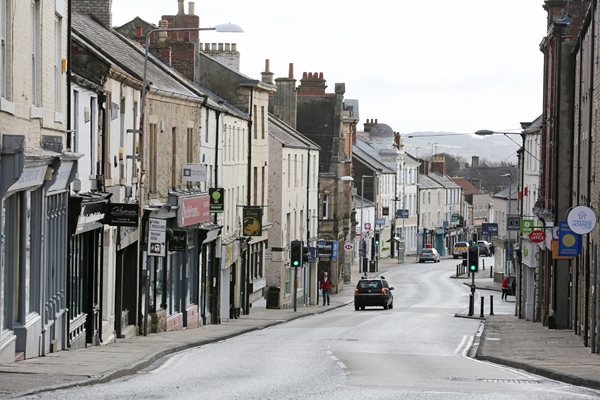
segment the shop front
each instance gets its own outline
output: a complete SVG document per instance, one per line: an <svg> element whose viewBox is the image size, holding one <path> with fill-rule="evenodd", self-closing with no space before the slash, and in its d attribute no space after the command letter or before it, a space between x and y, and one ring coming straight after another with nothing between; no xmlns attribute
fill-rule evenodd
<svg viewBox="0 0 600 400"><path fill-rule="evenodd" d="M0 233L0 356L0 362L13 362L20 359L36 357L66 348L66 283L68 207L69 199L67 188L74 177L76 156L66 153L59 153L39 148L25 150L25 137L20 135L2 135L2 148L0 156L0 200L1 204Z"/></svg>

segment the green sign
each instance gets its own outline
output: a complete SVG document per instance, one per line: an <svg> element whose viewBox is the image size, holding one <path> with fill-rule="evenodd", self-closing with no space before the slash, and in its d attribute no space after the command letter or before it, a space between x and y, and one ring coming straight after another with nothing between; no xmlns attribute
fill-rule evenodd
<svg viewBox="0 0 600 400"><path fill-rule="evenodd" d="M521 219L520 224L520 232L523 234L528 234L532 232L534 228L534 220L532 219Z"/></svg>
<svg viewBox="0 0 600 400"><path fill-rule="evenodd" d="M209 188L210 208L210 212L219 213L224 211L224 188Z"/></svg>

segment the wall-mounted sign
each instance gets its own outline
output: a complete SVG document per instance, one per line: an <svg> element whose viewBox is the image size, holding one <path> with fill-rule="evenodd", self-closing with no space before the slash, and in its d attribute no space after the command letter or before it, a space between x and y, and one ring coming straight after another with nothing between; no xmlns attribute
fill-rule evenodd
<svg viewBox="0 0 600 400"><path fill-rule="evenodd" d="M371 223L364 223L364 230L371 230Z"/></svg>
<svg viewBox="0 0 600 400"><path fill-rule="evenodd" d="M184 227L190 225L208 222L211 220L209 209L209 195L200 195L200 196L184 198L179 198L178 203L179 208L177 213L179 226Z"/></svg>
<svg viewBox="0 0 600 400"><path fill-rule="evenodd" d="M592 231L596 224L597 220L597 216L593 209L585 206L576 206L571 209L568 213L567 218L567 222L569 227L574 233L581 234L586 234Z"/></svg>
<svg viewBox="0 0 600 400"><path fill-rule="evenodd" d="M384 216L388 216L389 214L389 207L382 207L382 215Z"/></svg>
<svg viewBox="0 0 600 400"><path fill-rule="evenodd" d="M148 247L147 251L149 256L166 256L166 229L167 221L163 219L149 218L148 243Z"/></svg>
<svg viewBox="0 0 600 400"><path fill-rule="evenodd" d="M105 223L112 226L122 226L137 227L139 219L139 208L138 204L118 203L109 203L107 207L105 219Z"/></svg>
<svg viewBox="0 0 600 400"><path fill-rule="evenodd" d="M318 257L323 258L330 258L333 260L337 259L337 242L333 241L319 240L317 243Z"/></svg>
<svg viewBox="0 0 600 400"><path fill-rule="evenodd" d="M182 182L206 182L207 178L207 166L204 164L182 164Z"/></svg>
<svg viewBox="0 0 600 400"><path fill-rule="evenodd" d="M168 240L168 247L169 251L187 251L187 231L183 230L171 230Z"/></svg>
<svg viewBox="0 0 600 400"><path fill-rule="evenodd" d="M381 218L380 218L376 219L376 220L375 224L381 226L385 225L385 219Z"/></svg>

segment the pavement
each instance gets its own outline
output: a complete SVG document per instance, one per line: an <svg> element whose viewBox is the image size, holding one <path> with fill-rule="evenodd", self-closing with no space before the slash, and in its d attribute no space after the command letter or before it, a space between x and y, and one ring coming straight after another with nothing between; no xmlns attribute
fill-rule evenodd
<svg viewBox="0 0 600 400"><path fill-rule="evenodd" d="M312 305L306 306L298 305L297 310L281 309L251 308L250 313L217 325L208 325L193 329L120 339L115 343L75 350L63 351L0 366L0 398L16 398L41 392L106 382L133 374L151 365L165 356L183 350L223 340L311 315L320 314L353 302L353 287L361 274L353 270L351 281L340 293L331 295L331 306ZM519 319L510 314L501 314L470 317L464 313L459 313L456 317L480 318L484 325L483 333L478 338L473 349L476 358L521 369L556 380L600 390L600 355L591 353L589 348L584 347L582 339L570 330L556 330L545 328L542 324ZM489 270L477 273L474 280L479 290L500 290L499 285L489 278ZM392 268L402 267L396 260L384 259L379 261L380 273ZM452 277L464 280L469 286L472 280L466 276Z"/></svg>

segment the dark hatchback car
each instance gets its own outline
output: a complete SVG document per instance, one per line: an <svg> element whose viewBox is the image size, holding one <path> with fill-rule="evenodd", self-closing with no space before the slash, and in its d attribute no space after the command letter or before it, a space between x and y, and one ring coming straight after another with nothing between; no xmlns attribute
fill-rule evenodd
<svg viewBox="0 0 600 400"><path fill-rule="evenodd" d="M384 277L372 278L363 277L359 281L355 289L354 302L356 312L360 309L364 310L366 306L380 306L387 310L393 308L393 296L391 291L395 289L389 286Z"/></svg>

